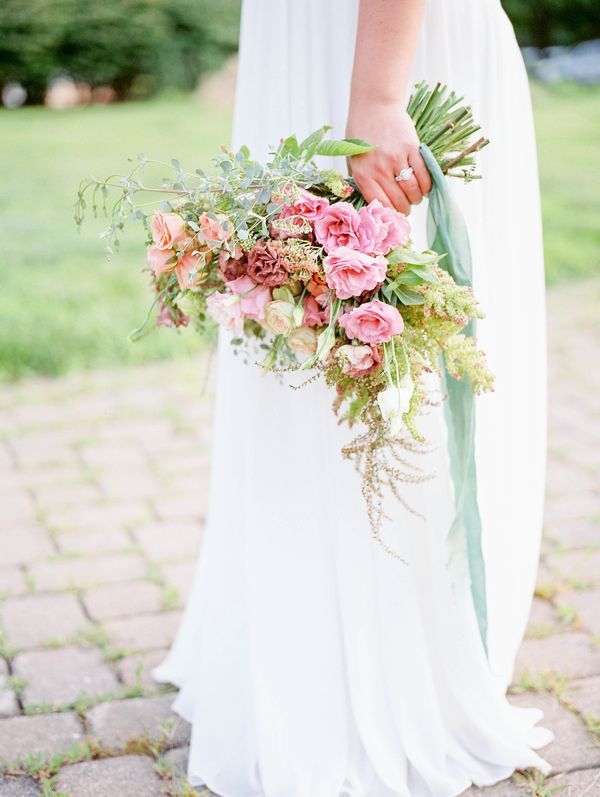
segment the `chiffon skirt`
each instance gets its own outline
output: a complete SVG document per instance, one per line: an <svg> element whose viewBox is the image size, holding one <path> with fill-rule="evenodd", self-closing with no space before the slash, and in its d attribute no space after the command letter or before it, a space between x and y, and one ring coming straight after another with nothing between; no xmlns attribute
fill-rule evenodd
<svg viewBox="0 0 600 797"><path fill-rule="evenodd" d="M336 425L327 388L318 381L297 390L236 357L225 335L220 340L209 514L196 579L174 647L154 676L181 687L174 708L192 723L189 778L224 797L454 797L472 784L491 784L524 767L550 768L533 750L549 742L552 734L536 726L540 712L509 706L504 696L527 617L534 585L542 516L545 450L544 286L535 149L527 81L512 30L497 0L430 0L414 69L414 80L445 81L467 98L492 143L479 158L483 181L454 187L468 222L474 258L475 289L488 316L480 325L480 340L498 380L495 394L478 399L476 447L490 614L489 659L482 650L467 581L449 572L446 538L454 512L442 407L433 407L420 425L432 450L417 462L436 478L402 489L422 519L389 502L392 519L384 526L384 538L407 562L392 557L371 538L357 474L339 452L349 433ZM326 122L343 136L357 13L357 0L246 0L243 12L234 144L247 143L258 158L282 136L293 132L302 137ZM417 243L424 244L424 208L410 214Z"/></svg>

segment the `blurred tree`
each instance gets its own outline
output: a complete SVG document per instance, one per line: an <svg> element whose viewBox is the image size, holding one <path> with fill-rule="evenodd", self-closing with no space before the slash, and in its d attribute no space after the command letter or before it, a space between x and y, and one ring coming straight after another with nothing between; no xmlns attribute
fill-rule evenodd
<svg viewBox="0 0 600 797"><path fill-rule="evenodd" d="M581 41L600 38L600 3L596 0L502 0L503 5L514 25L520 44L541 47L558 44L562 45L573 44Z"/></svg>
<svg viewBox="0 0 600 797"><path fill-rule="evenodd" d="M0 85L15 79L27 88L29 103L42 101L48 81L61 74L94 86L110 84L121 98L169 87L191 90L203 72L218 67L237 46L240 0L222 0L217 7L207 0L104 0L100 3L83 0L2 0L0 7Z"/></svg>

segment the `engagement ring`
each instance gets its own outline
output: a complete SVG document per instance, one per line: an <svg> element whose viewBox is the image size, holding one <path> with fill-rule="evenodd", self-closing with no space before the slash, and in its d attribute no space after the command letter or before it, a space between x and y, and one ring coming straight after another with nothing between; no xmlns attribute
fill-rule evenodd
<svg viewBox="0 0 600 797"><path fill-rule="evenodd" d="M409 180L412 176L415 170L411 167L408 167L401 170L399 174L394 179L399 182Z"/></svg>

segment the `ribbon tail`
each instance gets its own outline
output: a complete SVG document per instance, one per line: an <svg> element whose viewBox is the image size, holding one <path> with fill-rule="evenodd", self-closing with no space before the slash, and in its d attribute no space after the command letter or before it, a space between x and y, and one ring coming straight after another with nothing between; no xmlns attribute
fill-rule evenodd
<svg viewBox="0 0 600 797"><path fill-rule="evenodd" d="M477 474L475 456L475 399L470 381L466 377L457 381L443 368L443 387L448 399L445 403L445 415L448 431L448 449L451 475L454 486L455 517L448 533L448 542L451 553L451 564L461 569L466 566L473 603L483 646L487 654L487 637L488 625L485 562L482 547L482 528L477 495ZM472 285L472 264L468 232L460 209L450 193L444 176L435 158L427 146L422 143L421 152L432 178L432 189L429 196L428 233L431 248L439 253L447 253L439 263L459 285ZM472 324L464 331L468 334L474 334L476 325Z"/></svg>

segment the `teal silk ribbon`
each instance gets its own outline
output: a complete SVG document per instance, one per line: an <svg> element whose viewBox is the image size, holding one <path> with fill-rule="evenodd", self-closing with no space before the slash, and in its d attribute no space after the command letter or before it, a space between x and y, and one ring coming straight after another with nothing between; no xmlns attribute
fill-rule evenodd
<svg viewBox="0 0 600 797"><path fill-rule="evenodd" d="M469 379L455 380L443 367L442 388L447 398L444 404L448 433L448 449L454 489L455 516L448 535L452 559L467 568L471 592L482 642L487 653L487 607L485 566L482 548L482 528L477 496L477 475L475 457L475 400ZM431 248L438 253L447 253L439 264L461 285L472 286L472 262L468 232L460 208L450 193L445 176L431 151L425 144L421 144L420 150L432 178L432 189L429 195L429 206L427 229ZM464 331L468 334L475 334L475 325L472 321Z"/></svg>

